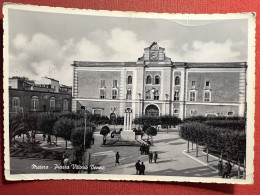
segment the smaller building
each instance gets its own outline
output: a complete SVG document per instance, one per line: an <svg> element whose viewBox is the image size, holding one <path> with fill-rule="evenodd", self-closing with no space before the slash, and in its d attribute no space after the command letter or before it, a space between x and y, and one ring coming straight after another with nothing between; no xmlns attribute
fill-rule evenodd
<svg viewBox="0 0 260 195"><path fill-rule="evenodd" d="M45 77L40 81L36 81L30 80L25 77L13 77L9 79L9 111L10 115L12 114L34 112L46 112L50 111L57 112L66 112L71 111L71 103L72 87L64 85L60 85L57 80L51 78Z"/></svg>

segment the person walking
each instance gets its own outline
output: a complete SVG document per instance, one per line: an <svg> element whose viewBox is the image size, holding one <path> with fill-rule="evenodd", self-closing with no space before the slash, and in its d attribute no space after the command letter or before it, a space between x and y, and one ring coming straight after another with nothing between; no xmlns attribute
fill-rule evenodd
<svg viewBox="0 0 260 195"><path fill-rule="evenodd" d="M228 163L228 177L231 178L232 174L231 176L232 168L234 165L232 166L229 160Z"/></svg>
<svg viewBox="0 0 260 195"><path fill-rule="evenodd" d="M156 162L157 164L158 155L156 151L155 151L153 156L155 164Z"/></svg>
<svg viewBox="0 0 260 195"><path fill-rule="evenodd" d="M144 145L143 143L140 147L140 150L142 156L144 152Z"/></svg>
<svg viewBox="0 0 260 195"><path fill-rule="evenodd" d="M223 174L223 164L221 160L220 160L218 164L218 170L219 176L222 176Z"/></svg>
<svg viewBox="0 0 260 195"><path fill-rule="evenodd" d="M120 164L119 161L120 156L118 151L116 154L116 160L115 165L119 165Z"/></svg>
<svg viewBox="0 0 260 195"><path fill-rule="evenodd" d="M145 175L145 166L143 162L142 162L140 166L140 170L139 175Z"/></svg>
<svg viewBox="0 0 260 195"><path fill-rule="evenodd" d="M226 161L224 168L222 178L228 178L228 171L229 171L228 167L228 163Z"/></svg>
<svg viewBox="0 0 260 195"><path fill-rule="evenodd" d="M151 152L148 154L149 158L149 163L152 163L153 155L153 153Z"/></svg>
<svg viewBox="0 0 260 195"><path fill-rule="evenodd" d="M136 174L139 175L140 173L140 161L139 159L135 165L136 169Z"/></svg>

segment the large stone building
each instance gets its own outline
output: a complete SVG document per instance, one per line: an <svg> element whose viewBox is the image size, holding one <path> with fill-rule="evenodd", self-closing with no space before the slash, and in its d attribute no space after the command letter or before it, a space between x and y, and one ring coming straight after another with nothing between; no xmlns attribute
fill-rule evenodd
<svg viewBox="0 0 260 195"><path fill-rule="evenodd" d="M97 114L109 116L114 113L118 116L123 116L125 108L131 108L133 112L133 117L144 115L156 116L159 115L174 115L183 119L190 116L199 115L207 116L211 115L220 116L245 116L246 108L246 76L247 66L246 62L224 63L196 63L174 62L165 55L165 49L160 47L155 41L150 47L144 49L144 55L135 62L100 62L74 61L73 65L74 75L72 109L74 111L80 110L82 106L86 106L88 111Z"/></svg>
<svg viewBox="0 0 260 195"><path fill-rule="evenodd" d="M56 112L66 111L71 111L71 105L72 87L63 85L60 85L58 81L52 78L44 77L39 81L34 81L24 77L13 77L9 79L9 111L10 115L19 113L38 112L47 112L51 111Z"/></svg>

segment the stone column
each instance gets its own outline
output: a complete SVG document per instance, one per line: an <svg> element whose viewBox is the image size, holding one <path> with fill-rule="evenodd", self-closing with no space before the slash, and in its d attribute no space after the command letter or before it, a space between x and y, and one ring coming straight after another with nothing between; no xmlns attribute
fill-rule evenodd
<svg viewBox="0 0 260 195"><path fill-rule="evenodd" d="M126 116L126 130L129 130L129 113L127 111Z"/></svg>
<svg viewBox="0 0 260 195"><path fill-rule="evenodd" d="M129 114L129 130L132 130L132 120L133 116L132 118L133 113L131 111Z"/></svg>
<svg viewBox="0 0 260 195"><path fill-rule="evenodd" d="M127 123L126 122L127 118L127 114L128 113L124 112L124 129L122 130L126 130L126 127Z"/></svg>

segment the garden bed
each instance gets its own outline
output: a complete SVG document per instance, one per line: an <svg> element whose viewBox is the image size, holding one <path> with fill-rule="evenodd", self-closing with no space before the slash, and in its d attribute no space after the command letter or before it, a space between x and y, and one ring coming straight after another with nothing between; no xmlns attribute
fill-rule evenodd
<svg viewBox="0 0 260 195"><path fill-rule="evenodd" d="M62 156L62 152L47 150L40 147L40 143L39 142L33 143L19 142L17 142L11 146L10 147L10 155L11 157L30 158L51 159L49 160L60 160Z"/></svg>

